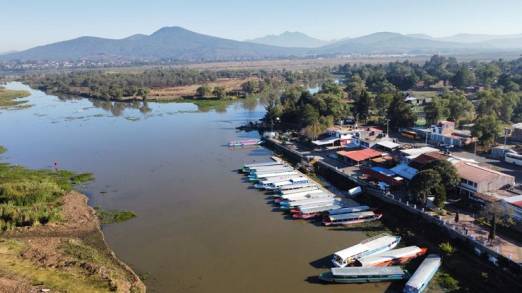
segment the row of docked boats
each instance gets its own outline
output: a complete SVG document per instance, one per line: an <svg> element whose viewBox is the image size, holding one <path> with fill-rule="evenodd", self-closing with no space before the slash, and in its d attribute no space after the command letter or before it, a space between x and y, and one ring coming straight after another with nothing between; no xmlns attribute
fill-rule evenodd
<svg viewBox="0 0 522 293"><path fill-rule="evenodd" d="M325 226L349 225L373 221L380 219L383 215L371 210L366 206L360 206L350 207L345 204L332 193L324 189L310 179L287 164L281 161L275 161L271 162L264 162L244 165L241 170L247 177L249 181L254 183L255 188L272 193L273 202L281 210L289 212L294 219L313 219L320 218ZM362 192L360 186L349 190L349 195L354 196Z"/></svg>
<svg viewBox="0 0 522 293"><path fill-rule="evenodd" d="M272 194L273 202L280 209L289 213L293 219L320 219L325 226L349 225L373 221L380 219L382 214L365 205L349 206L332 193L324 189L316 183L284 162L278 160L271 162L267 162L244 165L241 170L254 185L258 189L267 191ZM404 280L408 280L404 289L404 293L422 292L426 287L440 266L441 260L438 255L428 255L413 275L400 266L427 253L427 249L416 246L397 248L402 237L386 234L381 234L334 253L331 261L334 267L327 272L321 273L319 278L325 282L340 283L359 283ZM350 197L362 192L359 186L348 191Z"/></svg>
<svg viewBox="0 0 522 293"><path fill-rule="evenodd" d="M242 140L234 140L229 142L228 145L230 147L237 147L254 146L259 145L263 142L259 139L246 139Z"/></svg>

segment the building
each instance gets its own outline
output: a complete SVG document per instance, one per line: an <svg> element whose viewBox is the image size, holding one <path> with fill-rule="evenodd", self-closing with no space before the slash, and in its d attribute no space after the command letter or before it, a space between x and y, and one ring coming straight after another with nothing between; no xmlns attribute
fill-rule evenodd
<svg viewBox="0 0 522 293"><path fill-rule="evenodd" d="M436 151L434 152L430 152L424 153L413 159L409 164L409 166L419 170L423 169L426 165L434 161L443 160L448 160L450 156L440 153L442 152Z"/></svg>
<svg viewBox="0 0 522 293"><path fill-rule="evenodd" d="M420 148L416 148L406 149L400 150L398 156L397 160L404 163L409 164L412 160L425 153L435 152L439 152L439 150L435 148L431 147L422 147Z"/></svg>
<svg viewBox="0 0 522 293"><path fill-rule="evenodd" d="M479 195L492 195L494 198L494 193L500 190L515 186L515 180L514 176L508 175L489 168L484 167L471 163L463 161L457 161L454 165L461 180L459 187L459 193L468 196L468 198L476 200L480 202L484 202L484 199Z"/></svg>
<svg viewBox="0 0 522 293"><path fill-rule="evenodd" d="M365 149L352 151L338 151L337 154L339 157L347 163L353 165L358 165L369 162L372 159L377 158L382 156L382 153L378 151L368 148Z"/></svg>
<svg viewBox="0 0 522 293"><path fill-rule="evenodd" d="M455 122L449 121L441 121L437 124L431 126L431 131L427 133L429 142L440 145L444 145L452 147L462 147L469 144L473 143L475 141L471 135L471 132L468 130L455 130Z"/></svg>

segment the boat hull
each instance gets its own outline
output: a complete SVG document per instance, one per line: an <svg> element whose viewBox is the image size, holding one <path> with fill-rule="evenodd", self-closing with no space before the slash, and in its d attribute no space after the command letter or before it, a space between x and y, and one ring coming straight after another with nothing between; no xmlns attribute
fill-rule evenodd
<svg viewBox="0 0 522 293"><path fill-rule="evenodd" d="M341 222L337 222L323 221L323 224L326 226L349 226L351 225L363 223L370 222L378 220L383 216L381 215L376 215L375 217L367 219L360 219L345 221Z"/></svg>
<svg viewBox="0 0 522 293"><path fill-rule="evenodd" d="M324 282L328 283L351 284L363 283L382 282L386 282L403 280L407 278L407 276L394 276L372 277L362 277L349 279L336 277L330 272L324 272L319 275L319 279Z"/></svg>

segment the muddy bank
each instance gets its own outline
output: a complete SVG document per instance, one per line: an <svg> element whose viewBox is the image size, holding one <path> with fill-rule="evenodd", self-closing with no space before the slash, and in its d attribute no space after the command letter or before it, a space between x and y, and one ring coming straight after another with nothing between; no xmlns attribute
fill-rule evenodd
<svg viewBox="0 0 522 293"><path fill-rule="evenodd" d="M18 228L0 235L0 292L42 292L42 289L51 289L51 292L146 292L145 285L131 268L119 260L106 243L100 227L100 222L93 209L87 203L87 197L77 192L73 191L63 196L62 219L55 223L31 227Z"/></svg>

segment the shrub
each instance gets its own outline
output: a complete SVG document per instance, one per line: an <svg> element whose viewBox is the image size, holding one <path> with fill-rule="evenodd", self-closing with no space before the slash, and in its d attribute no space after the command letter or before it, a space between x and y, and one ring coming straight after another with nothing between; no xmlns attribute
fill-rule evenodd
<svg viewBox="0 0 522 293"><path fill-rule="evenodd" d="M444 253L448 255L453 254L455 250L453 246L448 242L444 242L439 245L439 249Z"/></svg>
<svg viewBox="0 0 522 293"><path fill-rule="evenodd" d="M440 273L438 277L438 282L440 286L451 292L451 291L455 291L459 289L459 284L457 280L456 280L448 274L446 273Z"/></svg>

